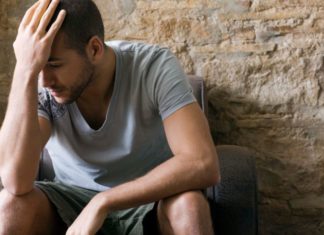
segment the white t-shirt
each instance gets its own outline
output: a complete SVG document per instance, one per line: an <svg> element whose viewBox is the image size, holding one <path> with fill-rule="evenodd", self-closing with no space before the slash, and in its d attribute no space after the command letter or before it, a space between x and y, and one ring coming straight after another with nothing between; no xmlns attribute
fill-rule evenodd
<svg viewBox="0 0 324 235"><path fill-rule="evenodd" d="M146 44L121 41L106 42L114 51L116 55L116 69L113 93L103 125L97 130L92 129L85 120L80 112L76 103L64 105L58 104L46 89L42 89L39 93L39 100L38 115L47 118L52 123L52 133L46 147L52 159L54 169L56 176L55 180L68 184L99 191L107 189L139 177L173 156L166 139L163 124L164 119L182 107L195 101L191 87L177 59L168 49Z"/></svg>

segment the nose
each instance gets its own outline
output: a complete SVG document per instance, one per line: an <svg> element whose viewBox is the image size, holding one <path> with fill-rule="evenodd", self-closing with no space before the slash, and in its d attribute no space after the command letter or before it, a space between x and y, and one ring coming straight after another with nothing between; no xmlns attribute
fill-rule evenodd
<svg viewBox="0 0 324 235"><path fill-rule="evenodd" d="M39 76L40 85L43 87L47 88L54 87L54 86L56 82L55 74L51 71L45 67L40 73Z"/></svg>

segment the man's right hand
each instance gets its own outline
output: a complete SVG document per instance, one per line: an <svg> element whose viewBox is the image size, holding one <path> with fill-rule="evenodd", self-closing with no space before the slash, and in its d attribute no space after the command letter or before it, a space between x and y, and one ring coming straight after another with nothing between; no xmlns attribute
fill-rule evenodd
<svg viewBox="0 0 324 235"><path fill-rule="evenodd" d="M13 45L17 62L16 66L17 66L25 72L29 73L33 78L37 79L37 76L47 63L51 52L51 48L55 37L61 26L67 13L62 9L57 18L48 30L47 32L46 29L54 13L56 8L60 1L58 0L39 0L31 7L26 12L19 27L16 39Z"/></svg>

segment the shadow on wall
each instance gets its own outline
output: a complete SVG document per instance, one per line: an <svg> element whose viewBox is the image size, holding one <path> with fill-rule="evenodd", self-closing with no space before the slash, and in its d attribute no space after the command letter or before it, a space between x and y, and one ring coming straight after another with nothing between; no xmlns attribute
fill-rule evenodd
<svg viewBox="0 0 324 235"><path fill-rule="evenodd" d="M314 107L296 107L291 103L287 103L275 105L262 105L247 99L237 97L237 93L215 87L209 89L209 121L215 143L220 144L234 144L246 146L256 151L256 155L258 186L260 194L259 204L260 214L260 234L309 234L309 231L318 231L314 234L324 234L324 208L322 199L324 194L324 160L322 156L324 148L323 138L324 124L320 114L324 112L324 107L318 106L315 112Z"/></svg>

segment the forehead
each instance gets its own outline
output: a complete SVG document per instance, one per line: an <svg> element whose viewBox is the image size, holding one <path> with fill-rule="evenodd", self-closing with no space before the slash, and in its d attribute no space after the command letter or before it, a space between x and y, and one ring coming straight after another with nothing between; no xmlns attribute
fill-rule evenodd
<svg viewBox="0 0 324 235"><path fill-rule="evenodd" d="M68 46L66 37L64 33L60 32L59 32L54 39L51 50L51 54L50 57L54 58L67 57L65 56L77 55L77 51Z"/></svg>

